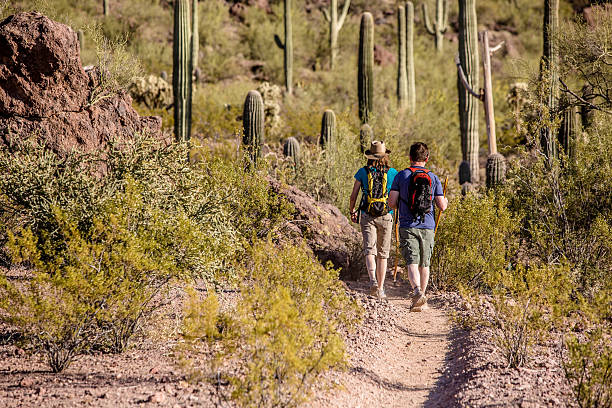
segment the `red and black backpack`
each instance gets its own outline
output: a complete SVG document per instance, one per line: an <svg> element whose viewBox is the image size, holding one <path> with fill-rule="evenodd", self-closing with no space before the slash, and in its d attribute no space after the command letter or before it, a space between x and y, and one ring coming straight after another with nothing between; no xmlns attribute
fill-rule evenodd
<svg viewBox="0 0 612 408"><path fill-rule="evenodd" d="M407 201L404 200L417 222L423 222L425 218L425 215L431 212L433 200L433 191L432 180L429 174L430 170L422 168L410 167L411 174L409 179Z"/></svg>

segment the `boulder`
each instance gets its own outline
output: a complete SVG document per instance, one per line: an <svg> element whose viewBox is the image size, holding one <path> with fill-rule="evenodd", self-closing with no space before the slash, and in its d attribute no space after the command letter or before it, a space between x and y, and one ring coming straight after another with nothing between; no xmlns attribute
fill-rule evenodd
<svg viewBox="0 0 612 408"><path fill-rule="evenodd" d="M320 262L325 265L329 261L337 268L341 268L340 274L341 278L357 280L365 269L362 253L361 235L350 223L348 219L341 213L339 209L331 204L318 202L304 192L293 186L285 185L270 179L271 188L277 193L285 197L295 208L294 220L289 227L292 233L304 239Z"/></svg>
<svg viewBox="0 0 612 408"><path fill-rule="evenodd" d="M161 137L161 119L157 117L140 117L132 107L130 96L125 93L110 95L93 105L89 104L92 90L97 83L99 71L95 69L86 72L82 67L77 35L70 27L51 20L38 12L29 12L12 15L0 23L0 143L10 146L15 139L34 135L55 152L61 154L76 148L85 151L101 147L111 138L130 138L136 133L148 133L156 137Z"/></svg>

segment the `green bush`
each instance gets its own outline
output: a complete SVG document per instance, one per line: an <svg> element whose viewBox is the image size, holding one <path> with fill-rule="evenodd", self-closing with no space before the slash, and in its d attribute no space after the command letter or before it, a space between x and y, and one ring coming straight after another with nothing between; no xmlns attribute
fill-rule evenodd
<svg viewBox="0 0 612 408"><path fill-rule="evenodd" d="M360 312L355 303L346 293L335 270L320 266L305 246L287 246L280 248L261 241L255 245L241 270L241 296L235 309L220 313L215 294L211 292L202 302L193 296L187 306L183 334L185 342L181 355L182 365L194 380L208 380L217 386L219 398L235 400L240 406L277 407L296 407L307 398L312 385L326 369L341 366L345 361L344 344L338 330L350 330L359 319Z"/></svg>
<svg viewBox="0 0 612 408"><path fill-rule="evenodd" d="M461 286L477 289L485 289L487 285L486 277L489 273L506 269L517 253L518 243L516 236L519 222L506 207L507 201L502 197L491 193L481 196L470 194L465 197L457 197L450 202L448 210L443 213L435 239L434 253L432 257L432 271L431 280L432 286L438 289L451 290Z"/></svg>

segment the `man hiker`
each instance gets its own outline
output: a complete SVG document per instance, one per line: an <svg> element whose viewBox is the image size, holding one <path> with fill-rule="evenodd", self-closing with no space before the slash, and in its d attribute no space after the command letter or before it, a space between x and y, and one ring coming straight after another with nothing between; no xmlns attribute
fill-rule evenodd
<svg viewBox="0 0 612 408"><path fill-rule="evenodd" d="M438 177L425 167L429 157L429 150L425 143L419 142L413 144L410 149L410 167L398 173L392 185L388 202L391 209L399 208L400 244L401 252L408 266L408 278L413 289L412 298L412 311L419 311L426 303L425 292L427 288L430 273L429 268L434 245L434 233L435 227L434 204L443 212L448 206L448 201L444 195L441 183Z"/></svg>
<svg viewBox="0 0 612 408"><path fill-rule="evenodd" d="M390 150L386 149L384 142L378 141L373 141L369 149L364 152L367 159L366 166L360 168L354 176L355 180L350 199L350 206L351 220L360 224L362 234L366 267L370 278L370 295L377 295L379 299L385 299L384 284L387 267L387 260L389 256L393 226L393 216L388 204L388 196L397 171L389 166L389 156ZM355 210L357 196L360 189L362 190L362 198L359 208Z"/></svg>

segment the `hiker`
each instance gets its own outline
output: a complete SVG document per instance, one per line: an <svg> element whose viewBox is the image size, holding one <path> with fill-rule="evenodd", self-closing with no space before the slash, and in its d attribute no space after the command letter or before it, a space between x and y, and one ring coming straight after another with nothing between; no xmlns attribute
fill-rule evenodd
<svg viewBox="0 0 612 408"><path fill-rule="evenodd" d="M385 299L384 284L387 267L387 260L389 256L393 226L393 216L388 204L388 197L391 186L398 171L389 166L389 152L383 141L373 141L369 149L364 152L367 159L366 166L360 168L354 176L355 180L350 199L350 206L351 220L360 224L362 234L366 267L370 278L370 295L376 295L381 299ZM360 189L362 190L362 197L359 207L355 210L357 196Z"/></svg>
<svg viewBox="0 0 612 408"><path fill-rule="evenodd" d="M425 167L429 157L429 150L425 143L418 142L413 144L410 149L410 167L398 173L392 185L389 197L389 208L396 209L399 205L400 248L408 266L408 277L413 290L411 311L419 311L426 306L427 299L425 295L430 275L430 262L434 246L435 219L434 214L434 202L441 212L448 207L448 201L444 195L442 186L438 177Z"/></svg>

